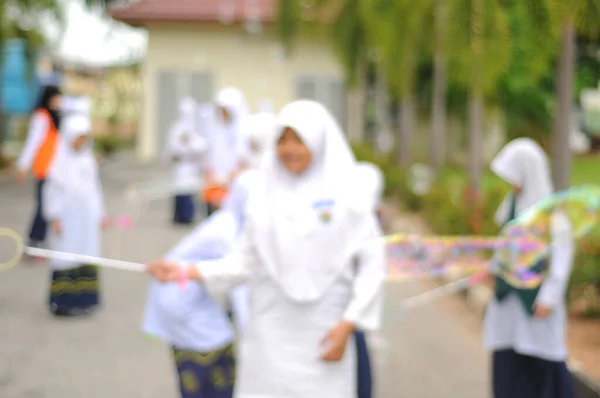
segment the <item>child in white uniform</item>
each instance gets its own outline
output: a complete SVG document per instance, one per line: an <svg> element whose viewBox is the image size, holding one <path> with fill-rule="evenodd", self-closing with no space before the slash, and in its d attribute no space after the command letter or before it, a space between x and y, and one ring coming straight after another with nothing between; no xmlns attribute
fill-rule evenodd
<svg viewBox="0 0 600 398"><path fill-rule="evenodd" d="M51 227L50 247L54 250L90 256L101 256L101 230L108 226L103 197L103 193L95 157L89 143L91 124L87 116L77 115L66 118L61 131L61 144L46 181L46 185L43 196L43 205L45 216ZM100 303L98 271L94 265L73 263L68 261L52 260L53 269L50 300L50 309L56 316L67 316L88 313Z"/></svg>
<svg viewBox="0 0 600 398"><path fill-rule="evenodd" d="M207 144L204 138L202 138L196 127L196 103L190 98L184 98L180 104L180 119L173 125L169 134L169 141L165 155L167 159L173 166L173 178L175 191L173 223L187 225L193 223L195 215L195 197L199 194L200 180L203 169Z"/></svg>
<svg viewBox="0 0 600 398"><path fill-rule="evenodd" d="M552 215L546 233L553 244L550 258L536 265L536 271L541 272L548 268L548 273L538 289L515 289L500 278L496 278L495 296L489 304L486 313L484 331L485 347L493 352L493 398L573 398L574 392L571 377L565 363L567 356L565 341L567 317L566 290L573 261L574 247L570 222L563 212L556 210ZM526 209L553 192L548 161L544 152L535 142L527 138L519 138L506 145L490 165L494 173L512 186L513 191L503 202L496 215L496 221L501 226L517 216Z"/></svg>
<svg viewBox="0 0 600 398"><path fill-rule="evenodd" d="M221 192L226 191L237 175L248 166L249 158L249 149L247 145L246 137L249 126L249 109L246 99L241 91L232 87L228 87L219 91L213 107L205 109L201 121L202 129L207 138L208 144L208 155L205 179L206 183L205 196L209 215L221 206L222 197Z"/></svg>
<svg viewBox="0 0 600 398"><path fill-rule="evenodd" d="M188 270L189 278L200 280L212 295L244 282L249 283L250 311L248 323L243 335L238 363L235 398L281 398L300 397L323 398L347 398L355 395L356 366L355 351L346 349L353 346L352 335L355 329L375 330L380 324L381 289L385 274L384 250L377 221L371 208L362 200L356 201L363 191L355 183L356 162L349 146L331 114L320 104L310 101L296 101L285 107L278 116L277 142L276 149L266 161L255 189L251 192L246 213L245 229L235 254L218 261L205 261ZM163 282L181 278L182 268L173 262L160 260L149 265L150 272ZM360 264L356 273L354 267L357 257Z"/></svg>

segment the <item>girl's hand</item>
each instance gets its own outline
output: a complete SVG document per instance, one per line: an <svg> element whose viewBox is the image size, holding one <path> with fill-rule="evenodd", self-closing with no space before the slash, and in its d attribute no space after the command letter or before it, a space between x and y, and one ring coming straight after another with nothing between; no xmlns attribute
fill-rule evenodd
<svg viewBox="0 0 600 398"><path fill-rule="evenodd" d="M57 220L53 220L52 222L51 220L51 227L53 232L57 235L61 235L63 230L61 222Z"/></svg>
<svg viewBox="0 0 600 398"><path fill-rule="evenodd" d="M534 311L534 317L540 319L545 318L549 316L553 310L549 307L545 306L535 303L533 307Z"/></svg>
<svg viewBox="0 0 600 398"><path fill-rule="evenodd" d="M177 264L169 262L165 260L158 260L148 264L147 269L148 273L158 280L162 282L168 282L177 281L181 278L182 271L181 267Z"/></svg>
<svg viewBox="0 0 600 398"><path fill-rule="evenodd" d="M15 177L16 181L20 184L22 184L26 181L27 177L28 174L26 170L17 170Z"/></svg>
<svg viewBox="0 0 600 398"><path fill-rule="evenodd" d="M108 217L104 217L101 222L101 228L104 230L108 229L111 225L111 219Z"/></svg>
<svg viewBox="0 0 600 398"><path fill-rule="evenodd" d="M325 351L321 356L321 360L328 362L338 362L343 358L348 339L354 331L355 329L354 325L348 322L344 321L329 330L329 331L321 341L321 345L326 345L327 347Z"/></svg>

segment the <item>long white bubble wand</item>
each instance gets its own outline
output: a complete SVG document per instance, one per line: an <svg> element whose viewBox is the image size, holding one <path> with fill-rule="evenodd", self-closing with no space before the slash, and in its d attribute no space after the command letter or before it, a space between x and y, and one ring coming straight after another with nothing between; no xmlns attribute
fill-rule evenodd
<svg viewBox="0 0 600 398"><path fill-rule="evenodd" d="M147 266L143 264L99 257L76 254L58 251L37 248L25 246L19 234L12 230L7 228L0 228L0 237L6 237L12 239L16 246L15 252L9 260L0 264L0 271L4 271L14 267L18 264L23 254L27 254L32 256L36 256L54 260L67 261L75 263L88 263L103 267L113 268L123 270L135 272L146 272Z"/></svg>

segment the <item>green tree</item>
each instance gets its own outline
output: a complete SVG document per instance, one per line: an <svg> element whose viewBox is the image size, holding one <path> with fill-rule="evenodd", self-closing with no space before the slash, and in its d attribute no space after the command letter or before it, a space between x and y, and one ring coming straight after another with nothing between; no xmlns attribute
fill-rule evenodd
<svg viewBox="0 0 600 398"><path fill-rule="evenodd" d="M552 74L554 69L554 62L557 52L557 47L549 44L557 41L559 32L557 16L552 11L547 0L542 0L532 7L532 3L512 0L506 2L511 34L511 56L510 63L499 81L497 88L497 94L493 100L499 105L506 117L506 123L509 140L520 136L528 136L545 142L549 136L548 132L551 124L551 104L553 100Z"/></svg>
<svg viewBox="0 0 600 398"><path fill-rule="evenodd" d="M554 4L557 14L562 17L561 26L562 31L561 35L559 57L556 80L556 104L553 128L553 139L552 152L554 183L557 190L565 189L569 186L570 180L572 155L570 150L569 139L572 123L571 118L573 103L576 50L576 32L588 37L597 37L600 30L600 0L573 0L567 1L555 0Z"/></svg>
<svg viewBox="0 0 600 398"><path fill-rule="evenodd" d="M399 129L396 139L396 152L399 164L404 167L410 166L411 160L411 139L414 133L416 114L415 90L417 82L417 73L423 41L423 24L427 9L424 5L427 2L415 2L411 0L397 0L392 2L385 0L368 0L363 3L364 7L362 11L367 17L367 29L373 37L373 45L378 49L381 56L380 61L388 83L393 93L399 99Z"/></svg>
<svg viewBox="0 0 600 398"><path fill-rule="evenodd" d="M481 180L485 99L494 92L497 81L507 66L510 59L510 33L507 15L505 7L500 0L456 0L449 11L449 50L451 67L453 78L468 88L468 125L469 159L468 165L469 177L469 186L472 192L472 200L477 197Z"/></svg>
<svg viewBox="0 0 600 398"><path fill-rule="evenodd" d="M433 58L433 87L431 113L430 161L433 168L438 176L444 164L446 156L447 116L447 50L448 14L449 7L448 0L433 0L431 6L433 15L434 31Z"/></svg>
<svg viewBox="0 0 600 398"><path fill-rule="evenodd" d="M366 22L363 15L360 11L363 0L317 0L310 2L303 2L299 0L279 0L276 34L288 53L293 51L295 42L303 27L309 26L310 30L321 32L325 25L328 30L328 36L333 49L344 69L350 104L349 114L350 118L349 129L350 138L354 141L360 141L364 140L365 112L364 102L365 96L365 80L367 63L370 46L369 41L370 36L366 29Z"/></svg>

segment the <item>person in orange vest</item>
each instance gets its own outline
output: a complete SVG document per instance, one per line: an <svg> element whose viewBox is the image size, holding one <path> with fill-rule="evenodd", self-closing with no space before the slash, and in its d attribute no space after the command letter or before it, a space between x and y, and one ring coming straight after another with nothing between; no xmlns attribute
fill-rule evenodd
<svg viewBox="0 0 600 398"><path fill-rule="evenodd" d="M22 183L26 180L27 176L31 171L36 181L36 208L35 215L30 228L29 239L29 245L35 247L41 247L46 239L47 223L43 215L42 198L45 180L50 166L52 162L59 142L60 112L62 94L60 89L55 86L46 86L43 91L38 104L32 115L25 145L20 157L17 162L17 182Z"/></svg>

